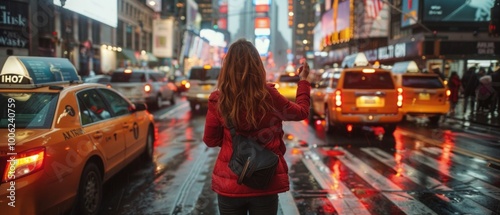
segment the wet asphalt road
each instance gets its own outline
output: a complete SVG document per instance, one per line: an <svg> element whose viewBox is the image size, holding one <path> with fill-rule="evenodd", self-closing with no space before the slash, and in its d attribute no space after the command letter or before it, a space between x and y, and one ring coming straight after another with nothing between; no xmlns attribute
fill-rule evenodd
<svg viewBox="0 0 500 215"><path fill-rule="evenodd" d="M443 121L439 127L430 127L412 122L401 124L393 135L380 135L380 130L368 128L351 134L337 132L332 135L325 135L321 120L310 126L307 121L284 123L285 139L288 150L286 155L291 181L291 190L280 195L280 214L482 214L500 214L500 130L483 127L467 127ZM211 171L219 149L207 148L202 141L206 110L191 111L187 102L180 98L176 104L154 112L156 120L158 138L155 144L155 162L148 164L138 160L105 183L103 214L218 214L216 195L210 189Z"/></svg>

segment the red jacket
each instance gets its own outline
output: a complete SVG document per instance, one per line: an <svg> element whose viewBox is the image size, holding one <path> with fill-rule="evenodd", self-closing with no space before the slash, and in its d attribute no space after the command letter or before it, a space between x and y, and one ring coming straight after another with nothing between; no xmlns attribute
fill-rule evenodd
<svg viewBox="0 0 500 215"><path fill-rule="evenodd" d="M289 185L288 166L283 156L286 150L283 138L284 133L282 127L282 122L288 120L298 121L307 118L309 113L310 99L310 83L304 80L298 82L298 86L296 98L296 102L291 102L281 95L272 85L268 85L268 89L270 93L276 112L268 112L258 126L258 130L240 129L249 127L249 125L242 125L235 130L239 133L256 137L263 143L268 143L264 146L279 155L279 163L274 177L268 188L264 190L258 190L250 188L244 185L237 185L237 176L228 168L228 163L232 154L232 148L231 135L229 131L217 109L217 103L220 92L216 91L210 95L208 103L208 110L207 114L203 140L208 147L220 147L220 151L216 161L212 176L212 189L217 193L225 196L236 197L245 197L266 195L289 191Z"/></svg>

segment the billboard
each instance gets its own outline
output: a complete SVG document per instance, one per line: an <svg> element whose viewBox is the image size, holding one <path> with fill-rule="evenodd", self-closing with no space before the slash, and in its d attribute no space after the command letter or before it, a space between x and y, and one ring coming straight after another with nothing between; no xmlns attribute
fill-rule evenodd
<svg viewBox="0 0 500 215"><path fill-rule="evenodd" d="M417 0L403 0L402 5L401 28L402 27L404 27L412 25L417 23L418 21L418 13L419 1Z"/></svg>
<svg viewBox="0 0 500 215"><path fill-rule="evenodd" d="M423 0L423 21L432 22L486 22L490 20L490 10L493 6L495 0L477 0L473 1L457 0Z"/></svg>
<svg viewBox="0 0 500 215"><path fill-rule="evenodd" d="M256 36L255 41L255 46L258 51L261 57L262 56L267 56L268 54L269 49L270 45L270 37L268 36Z"/></svg>
<svg viewBox="0 0 500 215"><path fill-rule="evenodd" d="M344 1L337 4L339 5L329 10L323 14L321 22L322 22L322 31L325 36L332 33L336 33L342 30L349 28L350 22L350 2L348 1Z"/></svg>
<svg viewBox="0 0 500 215"><path fill-rule="evenodd" d="M174 20L172 17L171 19L153 20L153 47L152 51L154 56L165 58L171 58L173 55L173 42Z"/></svg>
<svg viewBox="0 0 500 215"><path fill-rule="evenodd" d="M118 17L117 0L86 0L84 1L66 1L64 8L70 10L88 17L94 20L98 21L115 28L117 27ZM61 6L60 0L53 0L53 4Z"/></svg>

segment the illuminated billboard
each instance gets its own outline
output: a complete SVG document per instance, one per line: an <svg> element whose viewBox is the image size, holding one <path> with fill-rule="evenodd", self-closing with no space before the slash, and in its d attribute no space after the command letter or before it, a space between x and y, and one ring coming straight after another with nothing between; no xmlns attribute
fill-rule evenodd
<svg viewBox="0 0 500 215"><path fill-rule="evenodd" d="M432 22L486 22L490 20L490 10L493 5L494 0L478 0L474 1L454 0L423 0L423 21Z"/></svg>
<svg viewBox="0 0 500 215"><path fill-rule="evenodd" d="M349 28L350 19L350 2L348 1L345 1L338 3L338 5L336 9L335 7L328 11L323 14L322 19L322 30L325 35L338 32L345 29Z"/></svg>
<svg viewBox="0 0 500 215"><path fill-rule="evenodd" d="M418 21L418 13L419 1L417 0L403 0L402 5L401 28L402 27L404 27L412 25L417 23Z"/></svg>
<svg viewBox="0 0 500 215"><path fill-rule="evenodd" d="M87 0L83 1L66 1L64 8L70 10L88 17L94 20L98 21L115 28L117 27L118 20L117 5L117 0ZM53 4L61 6L60 0L53 0Z"/></svg>
<svg viewBox="0 0 500 215"><path fill-rule="evenodd" d="M269 49L270 45L270 40L269 36L256 36L255 41L255 46L258 51L261 57L262 56L267 56L268 54Z"/></svg>

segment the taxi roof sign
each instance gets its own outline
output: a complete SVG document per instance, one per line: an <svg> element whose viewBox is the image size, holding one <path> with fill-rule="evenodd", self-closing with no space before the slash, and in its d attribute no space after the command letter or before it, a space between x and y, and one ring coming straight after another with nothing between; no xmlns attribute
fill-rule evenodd
<svg viewBox="0 0 500 215"><path fill-rule="evenodd" d="M9 56L6 61L0 73L0 84L16 85L23 84L37 85L44 84L42 85L61 83L81 82L81 79L74 65L66 58L41 57L19 56Z"/></svg>
<svg viewBox="0 0 500 215"><path fill-rule="evenodd" d="M369 62L365 54L363 53L357 53L353 54L346 56L342 62L341 67L344 68L349 68L363 66L369 66Z"/></svg>
<svg viewBox="0 0 500 215"><path fill-rule="evenodd" d="M414 61L405 61L401 62L398 62L394 64L391 70L394 74L409 73L417 73L420 71L416 62Z"/></svg>

